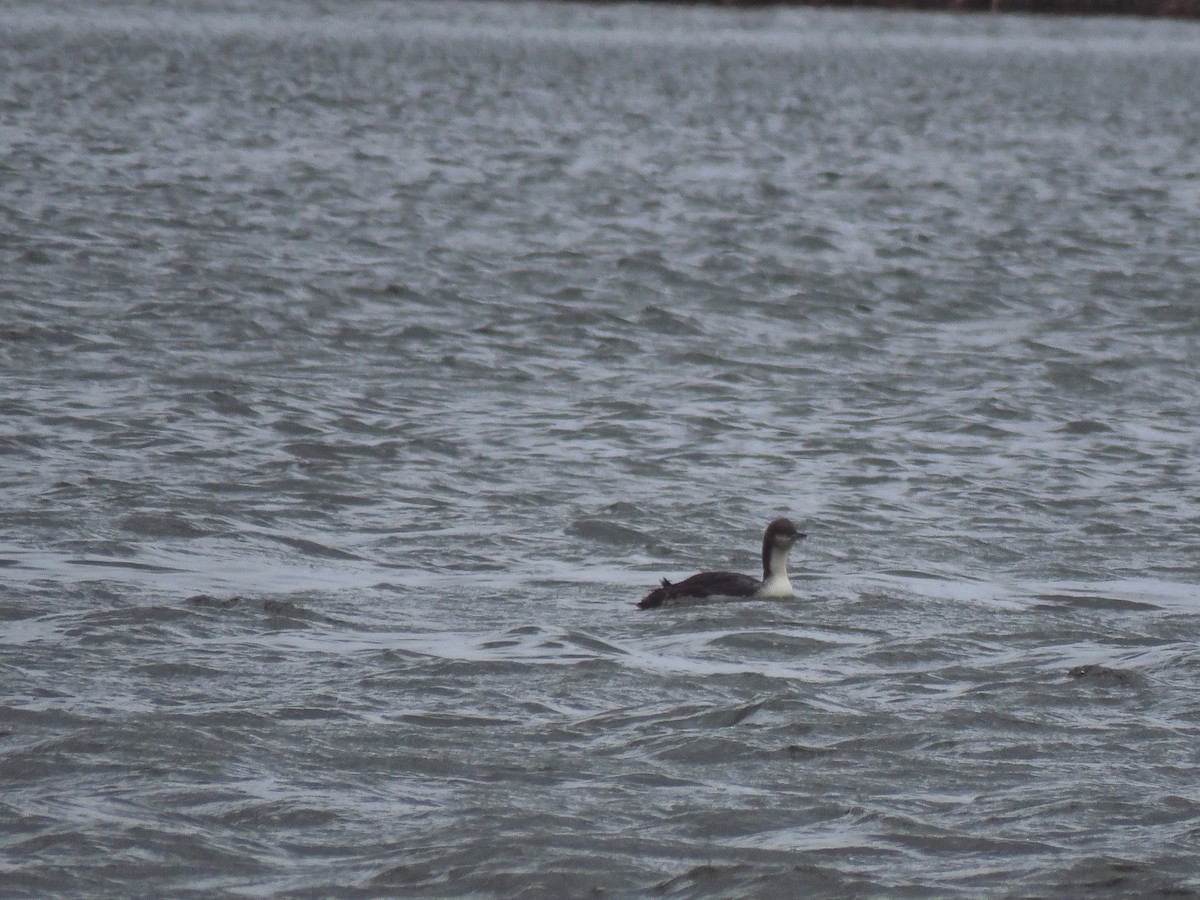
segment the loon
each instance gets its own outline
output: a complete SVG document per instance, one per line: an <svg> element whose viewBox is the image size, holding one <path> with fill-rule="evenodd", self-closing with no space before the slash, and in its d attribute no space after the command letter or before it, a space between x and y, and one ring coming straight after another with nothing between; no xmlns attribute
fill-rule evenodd
<svg viewBox="0 0 1200 900"><path fill-rule="evenodd" d="M762 545L763 577L761 581L747 575L729 572L702 572L674 584L663 577L661 587L653 590L637 603L639 609L652 609L668 604L709 599L783 598L793 595L787 572L788 556L792 546L807 536L798 530L788 518L778 518L769 523L764 534Z"/></svg>

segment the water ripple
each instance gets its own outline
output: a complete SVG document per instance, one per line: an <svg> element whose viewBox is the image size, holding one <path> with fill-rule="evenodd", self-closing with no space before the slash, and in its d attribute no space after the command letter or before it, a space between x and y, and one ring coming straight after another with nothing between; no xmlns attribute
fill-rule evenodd
<svg viewBox="0 0 1200 900"><path fill-rule="evenodd" d="M635 895L1040 895L1197 893L1196 684L1200 484L1195 473L1199 168L1190 98L1200 59L1189 23L989 18L826 10L492 3L148 5L124 0L98 10L17 2L0 11L0 135L8 141L0 189L0 476L6 499L0 530L0 868L14 895L243 893L568 896L590 891ZM786 513L811 534L792 566L797 600L704 605L651 614L633 606L652 584L709 567L755 573L763 522Z"/></svg>

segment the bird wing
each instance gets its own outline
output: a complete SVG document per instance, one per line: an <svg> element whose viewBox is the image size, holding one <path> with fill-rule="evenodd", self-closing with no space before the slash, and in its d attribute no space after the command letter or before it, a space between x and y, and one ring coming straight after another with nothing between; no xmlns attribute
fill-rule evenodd
<svg viewBox="0 0 1200 900"><path fill-rule="evenodd" d="M690 577L680 582L672 583L664 579L661 587L654 589L636 605L642 609L656 608L665 604L687 600L699 600L716 597L745 598L754 594L761 585L760 581L744 574L729 572L704 572Z"/></svg>

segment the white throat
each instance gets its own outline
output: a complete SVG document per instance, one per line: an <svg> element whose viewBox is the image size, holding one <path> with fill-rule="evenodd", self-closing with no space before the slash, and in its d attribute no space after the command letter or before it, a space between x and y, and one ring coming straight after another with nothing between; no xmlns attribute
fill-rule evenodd
<svg viewBox="0 0 1200 900"><path fill-rule="evenodd" d="M788 578L787 565L790 548L786 549L773 548L770 557L770 574L756 593L756 596L765 597L792 597L792 586Z"/></svg>

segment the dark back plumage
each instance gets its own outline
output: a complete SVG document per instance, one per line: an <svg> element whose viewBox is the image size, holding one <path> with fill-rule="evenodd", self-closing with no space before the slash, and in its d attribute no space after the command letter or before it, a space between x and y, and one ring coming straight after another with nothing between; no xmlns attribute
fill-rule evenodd
<svg viewBox="0 0 1200 900"><path fill-rule="evenodd" d="M653 590L636 605L641 609L649 609L685 599L692 600L702 600L709 597L750 597L757 591L761 583L753 577L738 573L728 572L704 572L692 576L678 583L672 583L663 577L661 587Z"/></svg>

